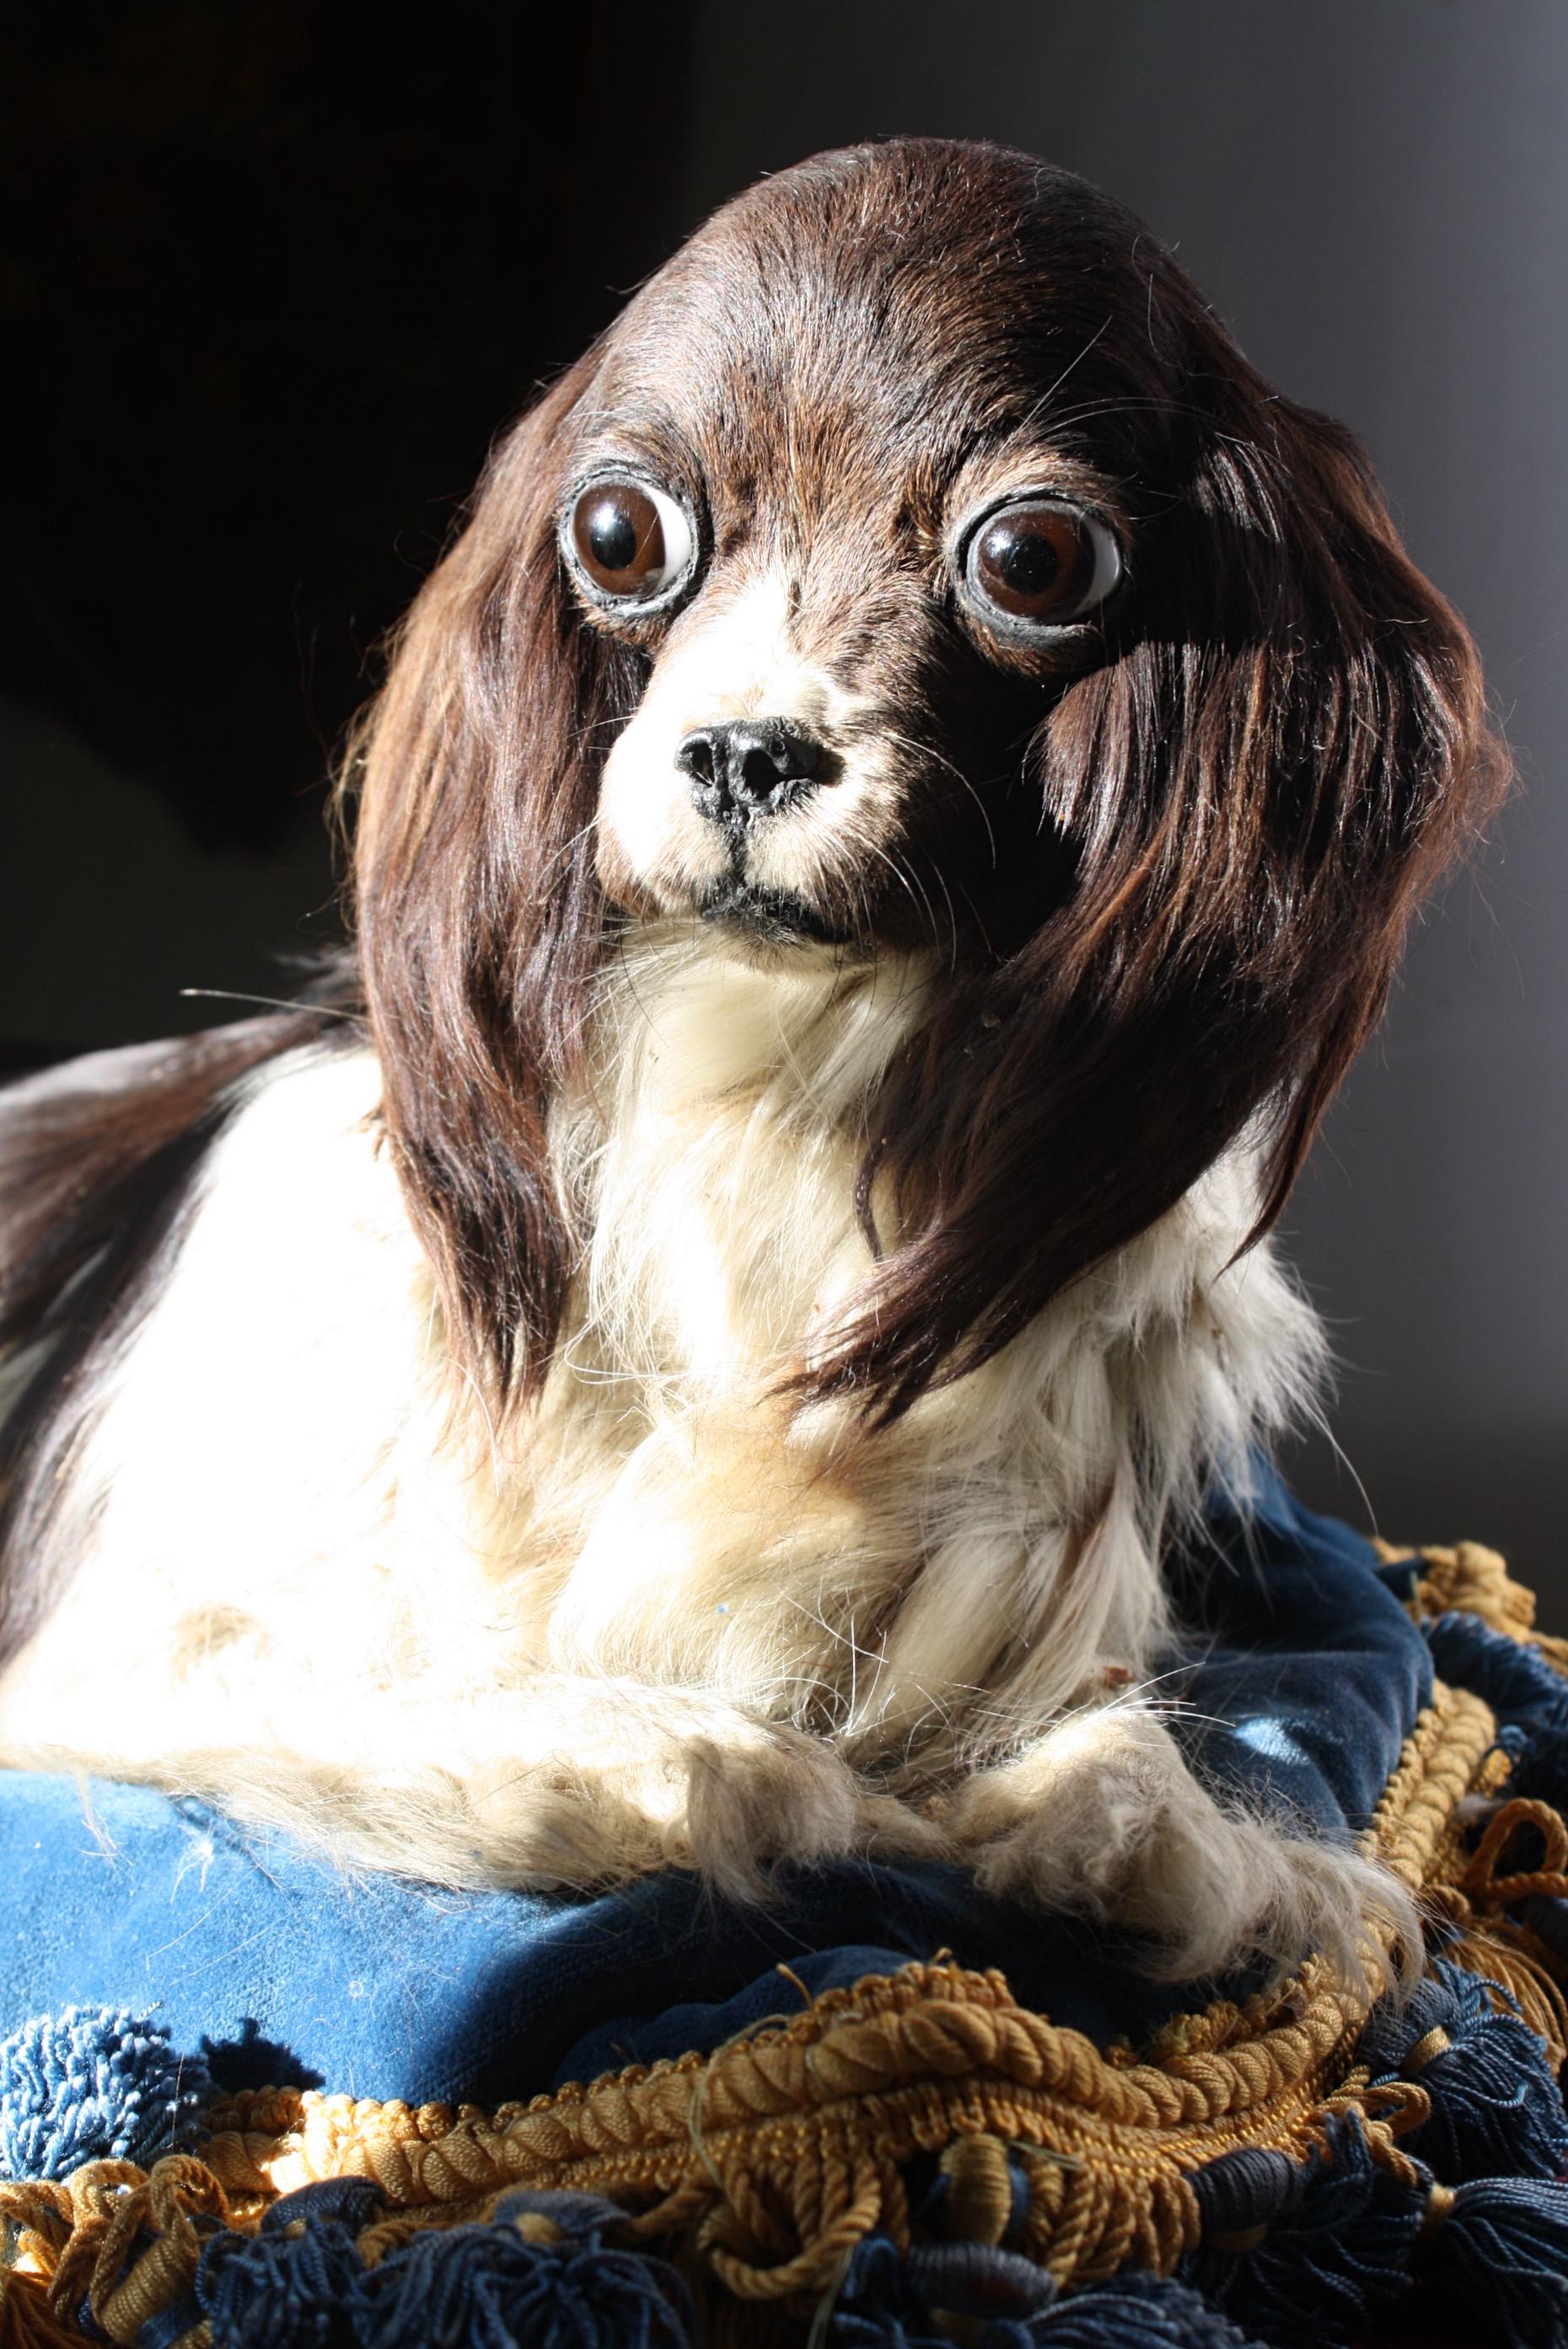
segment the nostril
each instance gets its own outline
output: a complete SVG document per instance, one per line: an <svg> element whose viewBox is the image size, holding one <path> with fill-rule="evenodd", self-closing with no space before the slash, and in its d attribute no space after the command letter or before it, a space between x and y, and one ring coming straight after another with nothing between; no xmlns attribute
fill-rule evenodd
<svg viewBox="0 0 1568 2349"><path fill-rule="evenodd" d="M815 735L788 721L773 719L737 723L728 729L729 781L738 797L755 809L783 806L816 778L821 763L822 749Z"/></svg>
<svg viewBox="0 0 1568 2349"><path fill-rule="evenodd" d="M714 780L714 744L711 736L704 731L697 731L686 737L676 750L676 763L696 781L709 783Z"/></svg>
<svg viewBox="0 0 1568 2349"><path fill-rule="evenodd" d="M742 750L738 781L740 794L758 803L768 800L794 772L789 763L788 749L781 737L774 737L767 744L754 745Z"/></svg>
<svg viewBox="0 0 1568 2349"><path fill-rule="evenodd" d="M809 781L816 777L822 762L822 745L815 736L802 728L778 728L769 734L766 749L779 780Z"/></svg>

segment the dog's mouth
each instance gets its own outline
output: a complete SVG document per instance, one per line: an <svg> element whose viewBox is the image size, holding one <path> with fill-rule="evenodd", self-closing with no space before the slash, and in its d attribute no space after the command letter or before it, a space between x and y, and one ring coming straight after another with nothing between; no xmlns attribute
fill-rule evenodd
<svg viewBox="0 0 1568 2349"><path fill-rule="evenodd" d="M735 878L723 883L705 895L698 908L702 921L734 931L754 942L783 947L810 944L844 948L855 943L851 933L835 926L804 900L789 892Z"/></svg>

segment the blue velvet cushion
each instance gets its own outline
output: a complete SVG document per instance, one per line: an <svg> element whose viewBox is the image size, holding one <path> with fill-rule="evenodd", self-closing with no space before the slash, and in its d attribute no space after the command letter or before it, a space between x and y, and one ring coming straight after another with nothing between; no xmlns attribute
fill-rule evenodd
<svg viewBox="0 0 1568 2349"><path fill-rule="evenodd" d="M788 1872L767 1909L716 1905L687 1875L670 1873L600 1899L437 1893L386 1878L349 1878L277 1835L238 1829L201 1806L121 1785L43 1775L0 1775L1 2028L77 2002L153 2016L177 2049L203 2048L220 2086L318 2083L364 2097L497 2101L631 2061L710 2048L762 2014L794 2011L800 1992L775 1970L781 1961L810 1993L948 1949L965 1965L1002 1967L1017 1997L1098 2040L1142 2033L1207 1990L1151 1988L1121 1950L1083 1927L985 1899L958 1868L860 1863ZM1188 1703L1181 1731L1202 1771L1336 1836L1366 1824L1432 1684L1428 1650L1368 1546L1344 1526L1305 1512L1267 1471L1250 1516L1222 1498L1174 1570L1195 1636L1168 1685Z"/></svg>

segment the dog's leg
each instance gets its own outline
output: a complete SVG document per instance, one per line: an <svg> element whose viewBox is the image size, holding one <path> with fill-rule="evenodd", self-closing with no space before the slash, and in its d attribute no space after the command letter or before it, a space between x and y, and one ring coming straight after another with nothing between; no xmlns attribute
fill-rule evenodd
<svg viewBox="0 0 1568 2349"><path fill-rule="evenodd" d="M1381 1952L1401 1943L1408 1960L1419 1947L1418 1923L1408 1896L1392 1878L1349 1849L1222 1804L1196 1781L1170 1730L1149 1710L1131 1703L1073 1714L1006 1763L983 1769L939 1806L941 1820L989 1890L1088 1916L1150 1937L1144 1969L1158 1977L1190 1981L1258 1957L1286 1968L1311 1951L1324 1954L1351 1985L1393 1970Z"/></svg>
<svg viewBox="0 0 1568 2349"><path fill-rule="evenodd" d="M452 1692L349 1685L264 1665L247 1678L198 1687L190 1676L142 1707L143 1735L120 1722L98 1744L57 1744L47 1731L0 1737L0 1764L127 1777L206 1800L244 1820L293 1832L348 1866L389 1869L450 1886L593 1886L666 1866L691 1867L732 1898L757 1897L773 1861L816 1859L889 1839L930 1844L936 1835L893 1805L866 1804L851 1767L828 1742L703 1692L598 1675L537 1672L512 1688Z"/></svg>
<svg viewBox="0 0 1568 2349"><path fill-rule="evenodd" d="M856 1780L841 1756L822 1740L700 1691L584 1675L549 1674L521 1692L469 1710L462 1729L469 1745L463 1789L488 1880L594 1881L663 1865L692 1868L730 1897L751 1898L762 1891L770 1862L810 1861L846 1852L864 1837Z"/></svg>

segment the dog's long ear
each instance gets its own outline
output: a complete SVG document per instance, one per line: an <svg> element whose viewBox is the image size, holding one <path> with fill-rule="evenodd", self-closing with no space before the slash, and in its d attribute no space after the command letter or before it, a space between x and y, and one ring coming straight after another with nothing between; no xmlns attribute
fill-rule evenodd
<svg viewBox="0 0 1568 2349"><path fill-rule="evenodd" d="M351 755L346 786L359 796L353 870L354 905L371 1028L385 1070L384 1119L412 1214L435 1269L450 1341L491 1402L506 1403L539 1381L556 1335L574 1251L568 1212L551 1174L546 1131L550 1102L573 1061L603 926L591 841L596 780L617 698L616 655L581 626L562 579L555 545L563 429L595 369L592 354L543 398L498 449L464 532L425 585L404 625L385 687Z"/></svg>
<svg viewBox="0 0 1568 2349"><path fill-rule="evenodd" d="M956 992L889 1084L861 1188L888 1252L837 1352L802 1382L810 1391L855 1394L874 1420L995 1352L1075 1278L1154 1222L1243 1132L1262 1141L1264 1174L1254 1237L1277 1216L1336 1083L1384 1005L1407 920L1421 895L1496 808L1508 765L1488 727L1477 657L1463 626L1404 554L1357 443L1335 423L1279 399L1192 299L1182 330L1196 342L1174 450L1180 490L1135 537L1127 598L1099 665L1064 692L1030 747L1030 789L1075 881L1029 943Z"/></svg>

